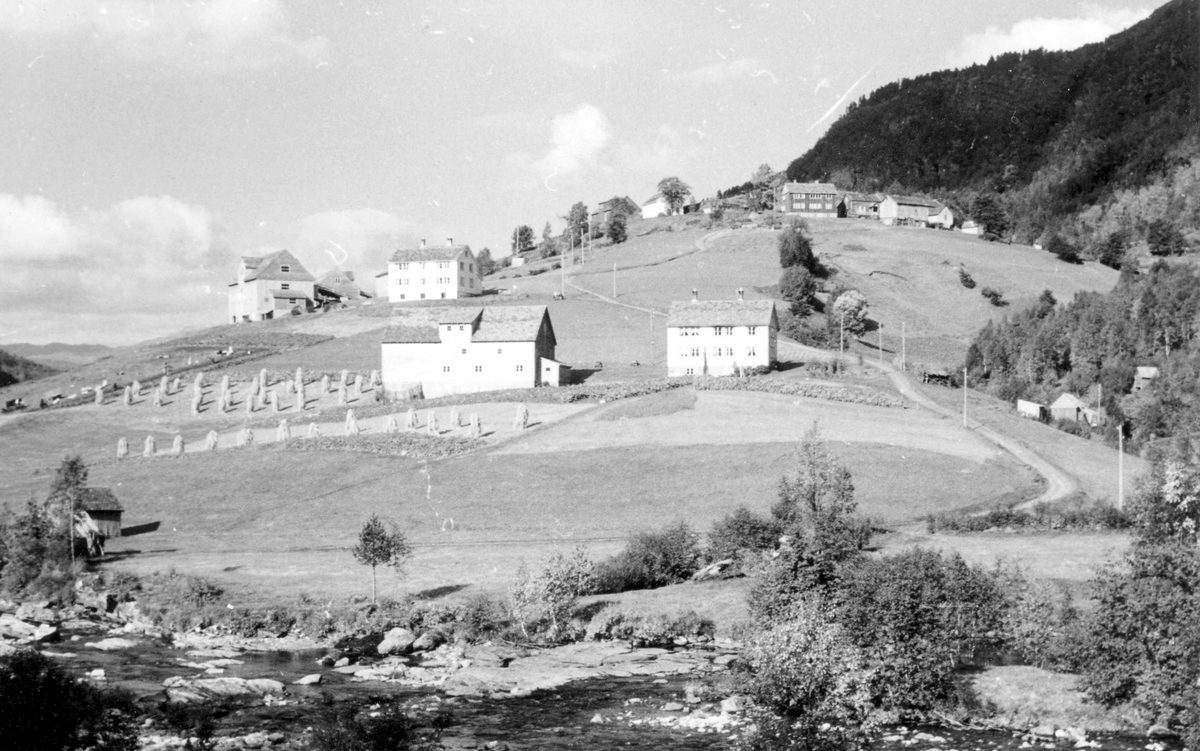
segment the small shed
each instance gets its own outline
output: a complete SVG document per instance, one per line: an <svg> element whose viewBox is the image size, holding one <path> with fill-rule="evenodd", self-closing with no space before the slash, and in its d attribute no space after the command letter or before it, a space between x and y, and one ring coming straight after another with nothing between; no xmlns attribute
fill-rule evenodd
<svg viewBox="0 0 1200 751"><path fill-rule="evenodd" d="M544 386L556 387L569 385L571 377L570 367L560 362L543 356L540 360L542 369L541 378L541 384Z"/></svg>
<svg viewBox="0 0 1200 751"><path fill-rule="evenodd" d="M123 507L109 488L90 487L82 489L79 501L79 510L85 511L105 538L121 537L121 520Z"/></svg>
<svg viewBox="0 0 1200 751"><path fill-rule="evenodd" d="M1086 419L1086 415L1090 411L1080 399L1071 393L1064 393L1050 405L1051 417L1056 420L1061 419L1078 422L1081 418Z"/></svg>
<svg viewBox="0 0 1200 751"><path fill-rule="evenodd" d="M1160 373L1159 368L1151 366L1137 366L1132 391L1135 393L1139 392L1148 386L1159 377Z"/></svg>
<svg viewBox="0 0 1200 751"><path fill-rule="evenodd" d="M1026 400L1018 399L1016 404L1019 415L1026 418L1036 420L1043 420L1046 416L1046 406L1039 403Z"/></svg>

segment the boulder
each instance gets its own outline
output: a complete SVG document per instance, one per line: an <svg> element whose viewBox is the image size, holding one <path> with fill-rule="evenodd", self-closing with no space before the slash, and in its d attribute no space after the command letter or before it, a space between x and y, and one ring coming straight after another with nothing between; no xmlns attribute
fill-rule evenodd
<svg viewBox="0 0 1200 751"><path fill-rule="evenodd" d="M735 563L734 559L725 559L708 565L700 569L693 575L691 580L694 582L732 578L738 575L734 567Z"/></svg>
<svg viewBox="0 0 1200 751"><path fill-rule="evenodd" d="M179 676L172 676L163 682L169 701L176 703L195 703L214 698L222 698L258 696L283 692L284 686L281 682L271 679L244 679L235 677L203 678L190 679Z"/></svg>
<svg viewBox="0 0 1200 751"><path fill-rule="evenodd" d="M315 685L321 682L321 674L309 674L293 682L293 685Z"/></svg>
<svg viewBox="0 0 1200 751"><path fill-rule="evenodd" d="M425 652L434 650L444 642L444 638L441 633L434 631L429 631L424 633L411 644L411 652Z"/></svg>
<svg viewBox="0 0 1200 751"><path fill-rule="evenodd" d="M383 639L378 646L377 650L380 655L399 654L405 654L409 652L417 638L413 632L407 629L401 628L394 628L387 632Z"/></svg>
<svg viewBox="0 0 1200 751"><path fill-rule="evenodd" d="M31 621L43 623L53 623L59 620L57 613L49 607L49 601L44 601L39 603L24 603L17 610L15 615L19 619L25 621Z"/></svg>
<svg viewBox="0 0 1200 751"><path fill-rule="evenodd" d="M27 639L32 638L38 627L10 614L5 613L0 615L0 637L11 639Z"/></svg>
<svg viewBox="0 0 1200 751"><path fill-rule="evenodd" d="M720 704L721 713L736 713L744 711L747 707L748 701L746 697L738 695L734 695L722 700Z"/></svg>
<svg viewBox="0 0 1200 751"><path fill-rule="evenodd" d="M33 642L45 642L58 641L60 637L57 627L48 624L42 624L36 627L31 639Z"/></svg>

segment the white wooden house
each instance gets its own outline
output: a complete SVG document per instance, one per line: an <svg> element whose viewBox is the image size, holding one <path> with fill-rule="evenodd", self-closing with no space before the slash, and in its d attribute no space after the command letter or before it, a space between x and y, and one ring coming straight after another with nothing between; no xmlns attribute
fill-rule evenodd
<svg viewBox="0 0 1200 751"><path fill-rule="evenodd" d="M745 300L742 290L738 290L738 300L700 301L694 289L691 302L672 302L667 321L667 354L668 376L711 375L733 375L738 369L769 367L776 361L778 322L774 300Z"/></svg>
<svg viewBox="0 0 1200 751"><path fill-rule="evenodd" d="M925 224L931 213L938 213L944 207L936 201L922 197L893 195L887 195L879 205L879 218L884 225L909 224ZM952 226L953 220L952 214L950 220Z"/></svg>
<svg viewBox="0 0 1200 751"><path fill-rule="evenodd" d="M421 393L427 398L451 394L470 393L502 389L565 385L570 379L570 369L555 360L556 341L548 310L545 306L502 306L472 307L457 306L442 308L425 308L402 312L391 319L396 324L386 329L381 346L381 373L385 391L392 397Z"/></svg>
<svg viewBox="0 0 1200 751"><path fill-rule="evenodd" d="M447 238L446 246L427 246L423 238L418 248L396 250L389 260L387 291L389 302L405 302L440 299L458 299L482 294L482 278L474 255L468 245L454 245L452 238Z"/></svg>
<svg viewBox="0 0 1200 751"><path fill-rule="evenodd" d="M243 256L239 263L236 282L229 285L228 294L228 315L232 323L266 320L295 311L303 312L314 309L315 303L315 277L304 268L296 257L285 249L263 256Z"/></svg>

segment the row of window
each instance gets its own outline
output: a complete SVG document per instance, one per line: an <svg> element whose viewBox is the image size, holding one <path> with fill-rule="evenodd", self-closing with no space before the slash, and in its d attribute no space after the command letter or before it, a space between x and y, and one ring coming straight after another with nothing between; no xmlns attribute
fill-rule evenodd
<svg viewBox="0 0 1200 751"><path fill-rule="evenodd" d="M469 352L468 351L465 347L461 351L462 354L465 355ZM501 355L502 353L502 348L498 348L497 351L497 355ZM460 331L462 329L461 325L460 327ZM449 331L449 329L451 327L447 327Z"/></svg>
<svg viewBox="0 0 1200 751"><path fill-rule="evenodd" d="M479 373L483 372L483 365L475 365L474 368L474 372ZM443 366L442 373L451 373L451 366ZM515 372L523 372L523 365L515 365Z"/></svg>
<svg viewBox="0 0 1200 751"><path fill-rule="evenodd" d="M474 263L458 262L459 270L468 270L474 273ZM452 268L452 263L444 261L438 262L436 268L441 269L447 269ZM397 264L400 271L410 270L410 262L401 262ZM426 264L417 262L414 266L421 268L425 268ZM283 271L287 271L287 267L283 267Z"/></svg>
<svg viewBox="0 0 1200 751"><path fill-rule="evenodd" d="M734 356L734 347L713 347L711 350L711 356L716 357L730 357ZM704 355L703 348L696 347L680 349L680 356L685 357L700 357ZM756 347L748 347L746 350L746 355L752 357L756 356Z"/></svg>
<svg viewBox="0 0 1200 751"><path fill-rule="evenodd" d="M440 285L448 285L452 283L453 277L439 277L435 279L435 284ZM476 280L472 278L465 279L459 278L459 285L464 286L475 287ZM413 283L414 280L407 278L398 278L396 282L397 286L407 286ZM421 278L418 283L422 286L426 285L426 278ZM283 289L288 289L285 284Z"/></svg>
<svg viewBox="0 0 1200 751"><path fill-rule="evenodd" d="M714 336L732 336L734 332L735 327L727 326L712 327ZM680 336L699 336L701 332L701 327L680 327ZM750 326L746 328L748 334L752 336L756 334L758 326Z"/></svg>

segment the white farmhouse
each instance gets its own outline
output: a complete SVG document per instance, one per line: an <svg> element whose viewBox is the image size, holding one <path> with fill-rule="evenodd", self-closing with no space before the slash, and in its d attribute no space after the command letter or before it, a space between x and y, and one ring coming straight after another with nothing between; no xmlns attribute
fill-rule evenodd
<svg viewBox="0 0 1200 751"><path fill-rule="evenodd" d="M640 208L641 216L644 220L670 214L670 206L666 199L661 193L658 193L643 203Z"/></svg>
<svg viewBox="0 0 1200 751"><path fill-rule="evenodd" d="M541 386L560 386L569 381L569 369L554 359L556 340L546 306L504 306L470 307L457 306L446 308L422 308L392 318L400 323L387 328L382 341L381 370L384 387L389 396L402 398L419 394L429 398L451 394Z"/></svg>
<svg viewBox="0 0 1200 751"><path fill-rule="evenodd" d="M264 256L243 256L239 262L237 281L229 285L228 296L228 313L232 323L266 320L295 311L305 312L314 308L315 279L288 250L281 250Z"/></svg>
<svg viewBox="0 0 1200 751"><path fill-rule="evenodd" d="M390 302L404 302L431 299L455 299L482 294L482 278L474 255L468 245L454 245L452 238L447 238L446 246L427 247L423 238L419 248L397 250L389 259L387 293Z"/></svg>
<svg viewBox="0 0 1200 751"><path fill-rule="evenodd" d="M732 375L740 368L769 367L776 361L778 322L774 300L744 300L743 290L738 289L738 300L700 301L694 289L692 302L672 302L667 322L667 354L668 376L709 375Z"/></svg>

